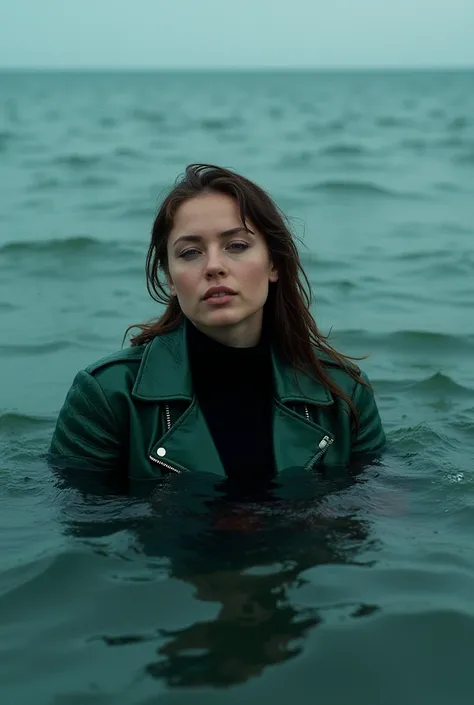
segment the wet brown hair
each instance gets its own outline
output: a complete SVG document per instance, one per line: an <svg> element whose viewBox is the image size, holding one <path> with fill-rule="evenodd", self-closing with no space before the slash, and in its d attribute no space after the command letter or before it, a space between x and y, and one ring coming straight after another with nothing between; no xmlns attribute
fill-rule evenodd
<svg viewBox="0 0 474 705"><path fill-rule="evenodd" d="M358 428L358 414L352 400L334 381L325 368L326 364L319 359L317 352L322 351L329 357L332 364L343 369L358 382L366 384L360 375L360 370L352 361L358 359L338 352L329 344L328 338L320 332L310 310L312 299L311 287L302 266L296 245L285 216L267 193L255 183L232 171L218 166L205 164L191 164L162 202L154 221L146 263L147 289L153 299L166 306L164 313L156 320L128 328L138 328L141 332L131 337L131 345L135 346L147 343L157 336L165 334L177 328L185 318L176 296L171 296L158 274L168 274L167 242L177 210L182 203L194 197L211 192L227 194L237 202L243 225L249 220L264 237L273 263L279 273L278 282L269 284L269 295L264 307L265 319L271 331L272 341L289 365L314 377L337 397L345 400L351 413L354 433Z"/></svg>

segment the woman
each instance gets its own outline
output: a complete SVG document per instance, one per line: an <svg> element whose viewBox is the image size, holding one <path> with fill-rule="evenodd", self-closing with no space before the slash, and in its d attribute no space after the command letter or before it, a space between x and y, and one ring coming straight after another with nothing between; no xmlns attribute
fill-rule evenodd
<svg viewBox="0 0 474 705"><path fill-rule="evenodd" d="M97 362L77 374L60 413L50 448L50 456L55 465L101 470L129 480L155 480L166 475L191 471L242 482L267 482L283 471L299 468L309 470L346 464L379 452L386 441L372 390L365 374L345 356L335 351L319 331L310 313L310 288L285 219L269 196L254 183L226 169L210 165L191 165L163 202L156 217L147 258L147 284L150 295L167 306L159 320L141 325L130 347Z"/></svg>

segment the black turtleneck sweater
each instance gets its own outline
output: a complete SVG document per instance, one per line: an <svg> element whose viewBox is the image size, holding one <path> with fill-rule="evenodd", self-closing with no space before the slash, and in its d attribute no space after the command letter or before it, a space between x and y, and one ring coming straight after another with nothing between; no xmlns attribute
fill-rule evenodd
<svg viewBox="0 0 474 705"><path fill-rule="evenodd" d="M272 408L273 382L269 340L267 334L263 333L260 341L255 347L237 348L224 345L212 339L198 330L192 323L187 322L187 332L188 350L194 389L229 480L259 483L272 477L274 472L272 433Z"/></svg>

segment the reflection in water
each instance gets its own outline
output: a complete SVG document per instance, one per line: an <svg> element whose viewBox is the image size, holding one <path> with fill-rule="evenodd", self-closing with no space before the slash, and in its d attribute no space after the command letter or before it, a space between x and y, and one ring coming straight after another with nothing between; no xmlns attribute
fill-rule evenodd
<svg viewBox="0 0 474 705"><path fill-rule="evenodd" d="M223 686L242 682L253 676L258 675L268 666L288 659L298 654L302 647L301 642L308 630L318 624L320 618L310 610L298 610L290 604L286 590L297 578L297 569L266 575L247 575L238 571L224 571L206 575L194 575L188 579L196 588L195 598L206 601L220 602L220 609L215 619L204 622L198 622L175 632L159 632L168 639L158 652L162 659L147 666L147 672L156 678L165 678L169 684L184 686L213 685Z"/></svg>
<svg viewBox="0 0 474 705"><path fill-rule="evenodd" d="M357 518L355 510L336 504L355 481L348 475L330 483L305 473L298 477L294 472L289 483L284 476L271 488L258 494L242 494L225 484L215 485L207 477L185 476L165 478L151 499L107 498L80 493L65 508L64 518L67 532L81 538L101 537L125 530L133 533L142 558L167 558L170 576L192 585L196 600L218 604L217 613L213 619L197 621L177 630L162 630L159 625L150 625L154 636L144 638L159 642L154 661L143 666L147 675L179 687L206 685L220 687L243 682L263 672L266 667L291 659L300 653L309 630L323 621L317 610L292 604L291 591L304 583L303 570L326 563L353 563L371 544L366 523ZM107 644L114 647L144 640L140 635L119 637L102 637ZM362 616L374 609L356 604L352 616ZM328 497L337 498L328 511Z"/></svg>

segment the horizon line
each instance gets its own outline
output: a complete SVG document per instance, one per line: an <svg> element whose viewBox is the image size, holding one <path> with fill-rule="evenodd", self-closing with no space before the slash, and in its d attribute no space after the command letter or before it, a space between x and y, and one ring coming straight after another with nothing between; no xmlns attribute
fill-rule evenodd
<svg viewBox="0 0 474 705"><path fill-rule="evenodd" d="M474 70L474 64L444 65L379 65L369 66L365 65L351 66L248 66L241 67L237 66L225 66L221 67L209 66L75 66L0 66L0 72L120 72L261 72L281 71L286 72L298 71L319 72L357 72L380 71L425 71L429 72L444 71L465 71Z"/></svg>

